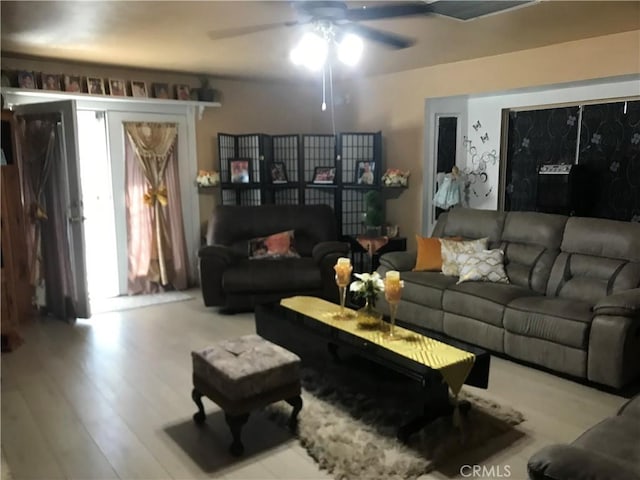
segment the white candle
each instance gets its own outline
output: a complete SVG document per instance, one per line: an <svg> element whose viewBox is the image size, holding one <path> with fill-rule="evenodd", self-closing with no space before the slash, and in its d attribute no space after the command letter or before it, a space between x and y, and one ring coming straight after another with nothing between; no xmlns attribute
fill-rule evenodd
<svg viewBox="0 0 640 480"><path fill-rule="evenodd" d="M350 258L346 257L339 257L337 261L337 264L340 265L344 265L349 266L350 264Z"/></svg>
<svg viewBox="0 0 640 480"><path fill-rule="evenodd" d="M396 271L387 271L385 276L386 280L397 281L401 280L400 279L400 272Z"/></svg>

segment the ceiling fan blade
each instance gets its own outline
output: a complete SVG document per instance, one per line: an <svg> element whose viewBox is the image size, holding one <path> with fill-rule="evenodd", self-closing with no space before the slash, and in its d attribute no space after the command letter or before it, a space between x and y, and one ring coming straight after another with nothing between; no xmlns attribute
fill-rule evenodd
<svg viewBox="0 0 640 480"><path fill-rule="evenodd" d="M359 24L349 24L343 28L344 30L349 31L369 40L384 44L386 46L395 49L403 49L412 46L415 42L415 40L411 38L383 31Z"/></svg>
<svg viewBox="0 0 640 480"><path fill-rule="evenodd" d="M291 26L298 24L298 22L292 21L285 22L279 22L267 24L256 25L209 31L207 34L210 39L217 40L236 37L270 30L280 28L280 27Z"/></svg>
<svg viewBox="0 0 640 480"><path fill-rule="evenodd" d="M351 21L361 21L382 19L418 15L425 15L433 12L432 8L429 4L421 2L413 2L411 3L399 3L376 6L371 6L355 9L348 10L346 14L346 18Z"/></svg>

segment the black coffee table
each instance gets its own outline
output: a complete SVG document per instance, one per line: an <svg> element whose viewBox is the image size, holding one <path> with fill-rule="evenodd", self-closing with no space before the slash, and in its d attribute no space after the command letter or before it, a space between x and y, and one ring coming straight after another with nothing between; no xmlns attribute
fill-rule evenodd
<svg viewBox="0 0 640 480"><path fill-rule="evenodd" d="M256 330L257 334L298 354L303 360L312 355L317 356L319 351L330 353L334 360L339 361L342 353L355 354L377 364L397 372L419 383L423 399L423 407L421 415L398 429L398 439L406 442L411 435L439 417L452 415L454 408L450 401L448 385L444 381L439 371L352 334L276 303L257 306L255 312ZM420 329L399 321L399 325L457 348L475 354L475 362L464 384L487 389L490 365L490 354L481 348L453 339L439 333ZM470 403L461 400L458 405L461 413L465 414L470 409Z"/></svg>

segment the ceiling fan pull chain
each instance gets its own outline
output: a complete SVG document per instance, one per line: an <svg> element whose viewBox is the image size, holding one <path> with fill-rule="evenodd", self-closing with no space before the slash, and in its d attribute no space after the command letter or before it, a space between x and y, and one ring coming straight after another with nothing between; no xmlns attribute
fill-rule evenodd
<svg viewBox="0 0 640 480"><path fill-rule="evenodd" d="M322 83L322 102L321 109L322 111L326 111L326 89L325 82L326 72L326 68L327 67L323 66Z"/></svg>
<svg viewBox="0 0 640 480"><path fill-rule="evenodd" d="M332 66L330 62L329 64L329 71L330 93L330 98L331 114L332 128L333 134L335 137L336 133L335 123L334 110L335 103L334 100L333 87Z"/></svg>

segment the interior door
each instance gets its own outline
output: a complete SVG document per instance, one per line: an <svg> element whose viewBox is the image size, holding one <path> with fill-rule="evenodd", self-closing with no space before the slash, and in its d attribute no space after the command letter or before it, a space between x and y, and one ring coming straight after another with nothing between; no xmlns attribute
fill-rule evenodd
<svg viewBox="0 0 640 480"><path fill-rule="evenodd" d="M76 313L79 318L90 318L86 270L84 233L83 222L83 207L80 180L76 115L76 105L74 101L58 101L14 106L14 111L17 116L24 115L36 116L40 114L57 114L57 130L61 157L65 163L66 175L59 187L59 194L63 196L67 206L67 224L69 243L69 251L71 263L73 284L72 293Z"/></svg>

